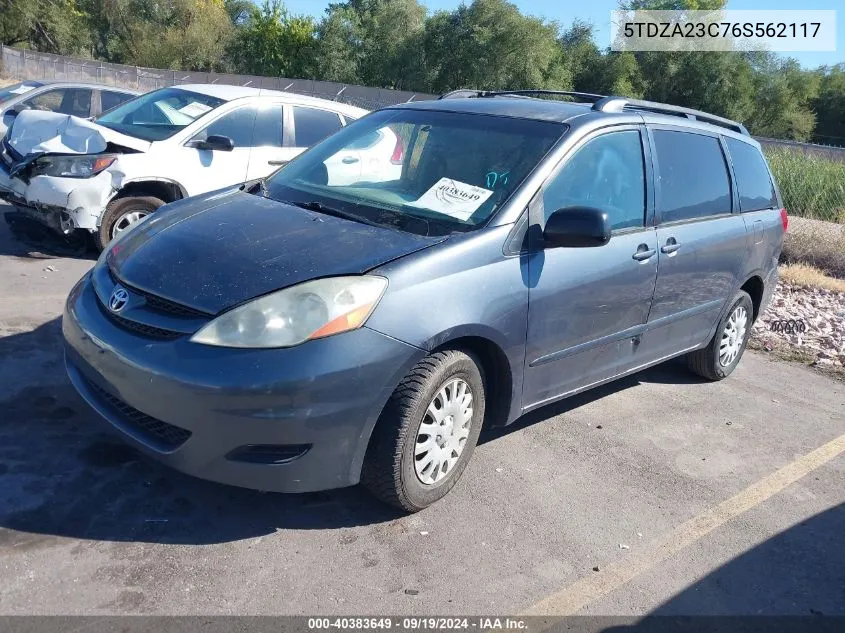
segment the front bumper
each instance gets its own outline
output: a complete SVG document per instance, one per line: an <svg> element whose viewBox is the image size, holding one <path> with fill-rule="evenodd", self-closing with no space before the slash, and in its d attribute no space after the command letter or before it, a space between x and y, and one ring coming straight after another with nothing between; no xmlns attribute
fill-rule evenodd
<svg viewBox="0 0 845 633"><path fill-rule="evenodd" d="M242 487L281 492L306 492L357 484L371 430L394 387L425 352L366 328L287 349L243 350L211 347L189 342L188 337L162 341L123 329L104 313L87 275L70 293L62 322L69 378L85 400L133 446L173 468L197 477ZM279 463L255 462L269 454L294 456ZM250 453L250 446L261 449Z"/></svg>
<svg viewBox="0 0 845 633"><path fill-rule="evenodd" d="M93 178L85 179L36 176L26 182L17 177L10 176L8 166L0 160L0 199L10 203L23 213L60 233L67 233L75 229L96 231L105 208L114 193L110 174L104 172Z"/></svg>

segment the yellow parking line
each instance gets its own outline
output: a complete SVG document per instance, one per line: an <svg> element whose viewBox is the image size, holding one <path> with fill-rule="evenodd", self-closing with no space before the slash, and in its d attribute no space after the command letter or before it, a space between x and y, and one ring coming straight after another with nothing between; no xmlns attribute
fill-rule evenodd
<svg viewBox="0 0 845 633"><path fill-rule="evenodd" d="M845 452L845 434L790 463L729 499L695 517L676 528L663 538L659 538L649 543L642 549L626 555L622 560L581 579L532 605L523 615L565 616L574 614L597 599L608 594L648 570L689 546L732 519L757 506L813 471Z"/></svg>

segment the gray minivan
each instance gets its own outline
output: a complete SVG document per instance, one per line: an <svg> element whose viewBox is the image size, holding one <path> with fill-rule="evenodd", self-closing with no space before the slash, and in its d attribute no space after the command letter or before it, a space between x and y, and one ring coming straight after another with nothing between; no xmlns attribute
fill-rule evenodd
<svg viewBox="0 0 845 633"><path fill-rule="evenodd" d="M168 204L111 244L69 295L63 321L67 368L76 390L132 445L179 470L214 481L271 491L302 492L363 483L380 498L407 511L418 511L445 495L461 477L483 425L507 425L530 410L683 354L692 370L712 381L728 377L741 359L753 322L766 307L776 283L777 264L788 219L760 148L741 124L701 112L651 102L576 93L461 92L438 99L377 110L333 135L264 180ZM383 166L392 177L337 181L332 172L362 143L387 129L402 142Z"/></svg>

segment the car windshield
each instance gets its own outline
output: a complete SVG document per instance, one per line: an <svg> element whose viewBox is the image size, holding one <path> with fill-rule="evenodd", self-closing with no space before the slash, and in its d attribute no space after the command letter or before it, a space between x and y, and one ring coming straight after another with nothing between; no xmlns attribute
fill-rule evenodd
<svg viewBox="0 0 845 633"><path fill-rule="evenodd" d="M566 124L495 116L402 108L382 110L362 118L312 148L268 178L263 189L270 198L338 214L425 235L439 235L472 230L485 225L567 130Z"/></svg>
<svg viewBox="0 0 845 633"><path fill-rule="evenodd" d="M98 124L121 133L148 141L156 141L168 138L224 103L223 99L178 88L164 88L133 99L109 111L95 120Z"/></svg>
<svg viewBox="0 0 845 633"><path fill-rule="evenodd" d="M40 82L28 81L10 85L0 89L0 103L6 102L29 92L42 85Z"/></svg>

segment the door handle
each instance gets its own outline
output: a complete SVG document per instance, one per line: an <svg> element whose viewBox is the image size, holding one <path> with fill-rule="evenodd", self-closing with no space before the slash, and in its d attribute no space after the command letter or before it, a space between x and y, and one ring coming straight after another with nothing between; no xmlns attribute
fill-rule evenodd
<svg viewBox="0 0 845 633"><path fill-rule="evenodd" d="M662 248L661 246L661 252L665 254L670 254L674 253L680 249L681 245L673 238L669 238L666 243Z"/></svg>
<svg viewBox="0 0 845 633"><path fill-rule="evenodd" d="M272 166L279 166L287 164L290 161L284 160L268 160L267 163Z"/></svg>
<svg viewBox="0 0 845 633"><path fill-rule="evenodd" d="M359 162L359 159L355 157L349 156L346 157L341 160L345 164L353 164Z"/></svg>
<svg viewBox="0 0 845 633"><path fill-rule="evenodd" d="M634 253L633 258L638 261L644 261L649 259L655 255L656 251L655 249L650 249L647 244L642 244L638 246L638 250Z"/></svg>

